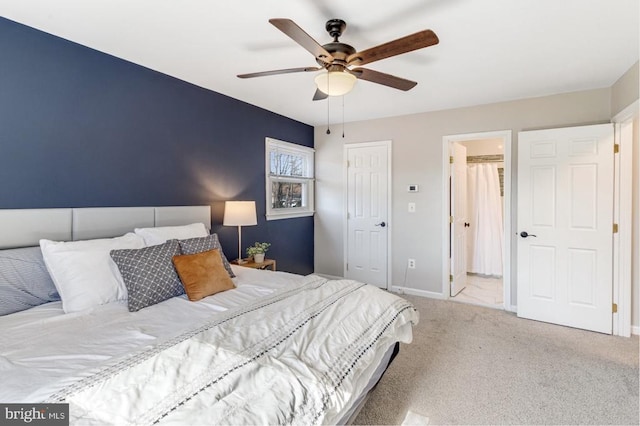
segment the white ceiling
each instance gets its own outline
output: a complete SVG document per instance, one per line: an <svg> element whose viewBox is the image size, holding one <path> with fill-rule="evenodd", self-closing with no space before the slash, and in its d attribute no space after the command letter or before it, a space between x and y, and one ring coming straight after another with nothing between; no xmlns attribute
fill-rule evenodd
<svg viewBox="0 0 640 426"><path fill-rule="evenodd" d="M312 125L327 124L327 101L312 102L315 73L288 74L243 80L235 76L242 73L316 65L313 56L270 24L268 18L291 18L322 45L332 40L323 27L328 18L342 18L349 25L340 40L362 50L425 29L432 29L440 38L439 45L372 63L365 67L417 81L418 85L408 93L359 80L354 90L344 98L344 120L351 121L400 115L611 86L639 57L639 0L401 0L372 2L368 0L240 0L228 1L196 0L0 0L0 15L7 18ZM342 99L334 97L331 101L331 122L342 121Z"/></svg>

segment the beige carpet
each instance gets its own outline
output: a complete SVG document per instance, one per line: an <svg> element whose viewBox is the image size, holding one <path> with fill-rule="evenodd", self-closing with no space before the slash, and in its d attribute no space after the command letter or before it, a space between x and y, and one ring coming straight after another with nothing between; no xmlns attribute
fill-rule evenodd
<svg viewBox="0 0 640 426"><path fill-rule="evenodd" d="M414 342L409 345L404 345L356 419L355 424L401 424L409 411L429 419L429 424L599 424L639 424L639 342L637 336L627 339L517 318L514 314L487 308L411 296L403 296L415 304L420 313L420 324L414 328Z"/></svg>

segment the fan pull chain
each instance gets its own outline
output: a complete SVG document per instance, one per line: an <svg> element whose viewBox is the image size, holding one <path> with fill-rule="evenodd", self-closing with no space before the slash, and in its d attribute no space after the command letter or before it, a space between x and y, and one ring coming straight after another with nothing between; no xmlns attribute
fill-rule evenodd
<svg viewBox="0 0 640 426"><path fill-rule="evenodd" d="M326 134L328 134L328 136L331 132L329 126L330 119L329 118L329 109L330 99L331 98L327 97L327 127Z"/></svg>
<svg viewBox="0 0 640 426"><path fill-rule="evenodd" d="M329 125L330 127L330 110L329 106L330 102L330 96L327 96L327 129L326 134L330 134L331 133L330 130ZM327 92L330 93L330 78L327 78Z"/></svg>

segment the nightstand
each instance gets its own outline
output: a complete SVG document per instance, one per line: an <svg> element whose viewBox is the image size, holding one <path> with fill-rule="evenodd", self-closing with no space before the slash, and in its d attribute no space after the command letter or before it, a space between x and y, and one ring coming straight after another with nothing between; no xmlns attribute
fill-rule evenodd
<svg viewBox="0 0 640 426"><path fill-rule="evenodd" d="M231 261L231 263L239 266L251 268L264 270L269 269L272 271L276 271L276 261L273 259L266 259L262 262L258 263L254 262L253 259L243 259L247 262L240 264L235 260Z"/></svg>

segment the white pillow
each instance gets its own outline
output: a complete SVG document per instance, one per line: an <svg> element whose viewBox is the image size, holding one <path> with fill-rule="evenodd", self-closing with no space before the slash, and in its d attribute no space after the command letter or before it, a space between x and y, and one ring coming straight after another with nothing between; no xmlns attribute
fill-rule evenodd
<svg viewBox="0 0 640 426"><path fill-rule="evenodd" d="M59 242L43 239L39 241L45 264L61 297L63 309L66 313L75 312L90 308L94 306L120 300L127 300L127 291L117 267L110 256L110 251L114 249L136 249L145 247L144 241L141 237L132 233L128 233L123 236L114 238L66 242Z"/></svg>
<svg viewBox="0 0 640 426"><path fill-rule="evenodd" d="M194 238L204 237L210 234L203 223L193 223L193 224L181 226L171 226L148 228L137 228L133 231L143 238L147 246L151 246L165 243L167 240L174 239L180 240Z"/></svg>

